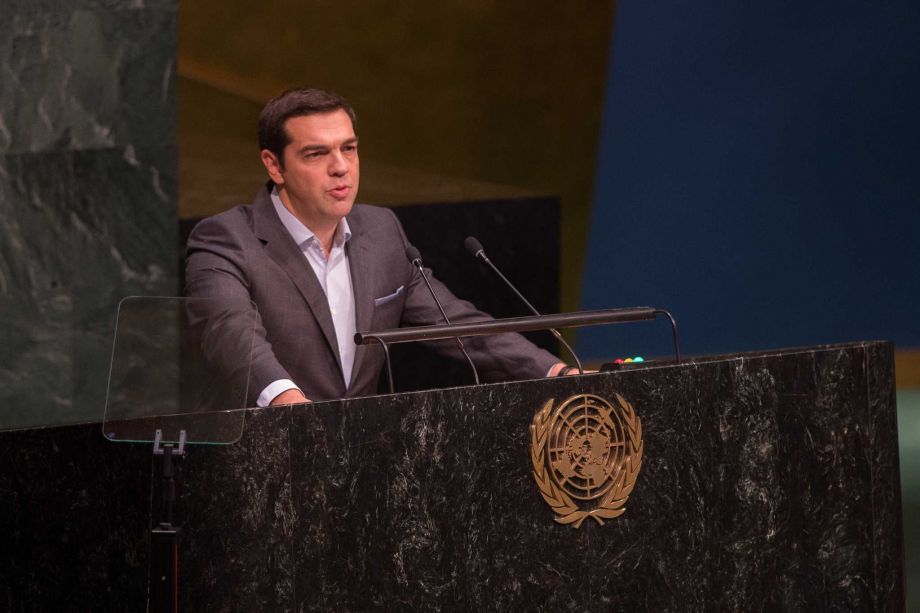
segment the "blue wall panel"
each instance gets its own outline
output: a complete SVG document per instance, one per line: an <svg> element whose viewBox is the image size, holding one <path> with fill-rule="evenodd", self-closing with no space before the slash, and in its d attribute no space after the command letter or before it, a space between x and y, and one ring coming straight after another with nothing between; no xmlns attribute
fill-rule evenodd
<svg viewBox="0 0 920 613"><path fill-rule="evenodd" d="M611 53L582 307L649 305L669 307L679 320L686 352L697 354L873 338L891 339L901 346L920 346L920 327L916 320L920 289L920 6L915 3L853 1L714 3L668 0L654 3L620 2ZM581 332L578 347L588 357L667 353L669 339L666 326L662 322Z"/></svg>

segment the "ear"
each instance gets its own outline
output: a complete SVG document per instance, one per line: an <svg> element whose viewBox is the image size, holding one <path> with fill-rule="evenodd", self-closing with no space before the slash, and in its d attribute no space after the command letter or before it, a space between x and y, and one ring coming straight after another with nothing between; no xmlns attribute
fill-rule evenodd
<svg viewBox="0 0 920 613"><path fill-rule="evenodd" d="M269 150L263 149L260 154L261 160L271 180L277 185L284 185L284 179L280 162L276 155Z"/></svg>

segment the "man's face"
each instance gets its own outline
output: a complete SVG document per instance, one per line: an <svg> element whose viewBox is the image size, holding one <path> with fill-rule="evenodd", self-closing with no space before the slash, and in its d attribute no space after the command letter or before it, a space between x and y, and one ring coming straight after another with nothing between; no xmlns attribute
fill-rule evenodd
<svg viewBox="0 0 920 613"><path fill-rule="evenodd" d="M335 224L350 212L355 200L359 183L358 143L350 118L343 109L330 112L290 118L285 123L284 128L290 141L283 152L283 169L274 154L267 150L262 150L262 160L271 178L277 186L282 201L310 230L319 231Z"/></svg>

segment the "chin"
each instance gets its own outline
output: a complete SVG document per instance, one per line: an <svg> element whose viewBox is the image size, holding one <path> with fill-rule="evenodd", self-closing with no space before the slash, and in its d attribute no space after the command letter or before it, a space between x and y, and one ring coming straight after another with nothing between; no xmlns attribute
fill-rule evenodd
<svg viewBox="0 0 920 613"><path fill-rule="evenodd" d="M354 200L350 199L352 200L336 203L333 208L335 216L344 217L348 215L351 211L354 205Z"/></svg>

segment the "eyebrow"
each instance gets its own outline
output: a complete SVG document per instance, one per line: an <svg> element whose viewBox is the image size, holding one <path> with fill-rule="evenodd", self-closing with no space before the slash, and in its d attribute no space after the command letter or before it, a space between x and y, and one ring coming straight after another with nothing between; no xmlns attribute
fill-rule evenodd
<svg viewBox="0 0 920 613"><path fill-rule="evenodd" d="M306 145L298 149L299 153L307 153L317 151L323 151L328 149L328 147L324 145Z"/></svg>
<svg viewBox="0 0 920 613"><path fill-rule="evenodd" d="M324 151L329 149L328 145L313 144L309 144L302 147L298 150L300 154L313 152L318 151ZM344 146L351 145L359 143L357 137L353 137L348 139L341 144Z"/></svg>

